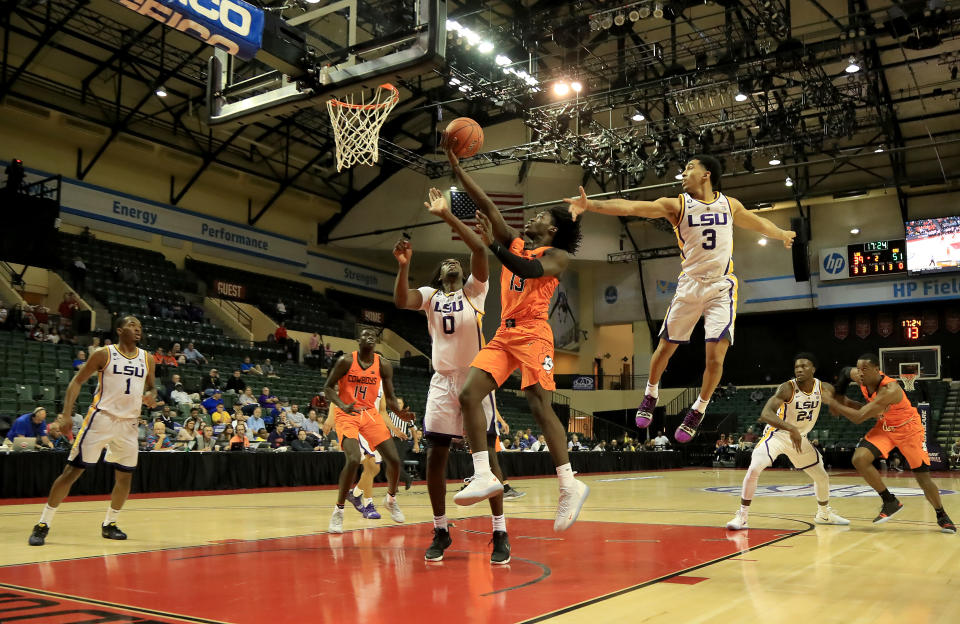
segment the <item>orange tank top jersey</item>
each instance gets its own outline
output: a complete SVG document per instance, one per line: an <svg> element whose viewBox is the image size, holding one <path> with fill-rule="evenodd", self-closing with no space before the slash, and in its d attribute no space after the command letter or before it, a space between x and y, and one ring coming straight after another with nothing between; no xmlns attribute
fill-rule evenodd
<svg viewBox="0 0 960 624"><path fill-rule="evenodd" d="M504 267L501 271L501 320L512 319L519 321L536 320L547 320L549 315L549 303L558 284L557 278L553 276L536 278L520 278ZM509 250L513 253L527 259L540 258L551 247L542 247L530 250L524 249L524 240L518 237L511 242Z"/></svg>
<svg viewBox="0 0 960 624"><path fill-rule="evenodd" d="M909 400L904 392L900 401L888 407L880 418L882 422L891 427L899 426L913 420L920 422L919 414ZM860 388L862 393L867 401L871 401L875 399L877 393L869 394L866 386L861 385ZM883 374L878 389L883 386L892 383L897 384L895 380Z"/></svg>
<svg viewBox="0 0 960 624"><path fill-rule="evenodd" d="M355 402L355 406L357 410L377 409L377 399L381 381L380 368L380 358L379 354L374 354L373 364L368 368L363 368L360 363L358 354L355 350L352 354L352 364L347 373L338 381L339 395L342 402L348 405Z"/></svg>

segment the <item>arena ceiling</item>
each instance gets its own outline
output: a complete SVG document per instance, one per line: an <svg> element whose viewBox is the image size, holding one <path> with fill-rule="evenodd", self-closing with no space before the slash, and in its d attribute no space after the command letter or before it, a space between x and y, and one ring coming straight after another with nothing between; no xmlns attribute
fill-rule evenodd
<svg viewBox="0 0 960 624"><path fill-rule="evenodd" d="M465 161L468 168L507 167L522 180L533 162L567 163L606 191L629 190L637 198L671 193L681 161L703 150L721 156L728 176L723 182L749 205L887 186L898 188L902 211L920 187L953 185L960 160L960 7L938 0L902 2L815 0L640 1L448 0L448 17L462 29L448 31L447 67L402 82L400 102L381 132L381 161L376 167L338 173L332 164L332 132L323 106L238 127L206 127L204 115L208 46L108 0L23 0L4 4L0 18L4 38L1 98L15 105L55 110L102 129L102 143L79 162L77 176L86 177L112 142L123 136L153 142L199 158L195 174L171 191L170 203L178 203L209 167L226 167L272 183L276 197L289 188L338 201L344 214L397 171L407 167L438 179L450 173L436 146L438 130L452 117L469 116L486 125L519 118L527 126L514 143ZM357 12L361 39L372 39L410 27L412 0L367 0ZM272 0L260 4L289 19L323 4ZM333 19L312 34L335 49L338 25ZM583 86L561 98L553 90L558 82ZM329 234L340 214L325 224Z"/></svg>

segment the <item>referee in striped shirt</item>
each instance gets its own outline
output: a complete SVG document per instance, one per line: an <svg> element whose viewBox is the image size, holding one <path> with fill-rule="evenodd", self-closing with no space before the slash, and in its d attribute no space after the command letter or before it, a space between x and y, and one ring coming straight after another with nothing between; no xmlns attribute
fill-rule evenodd
<svg viewBox="0 0 960 624"><path fill-rule="evenodd" d="M400 477L405 483L405 489L410 489L414 478L407 472L405 464L408 450L411 446L412 434L411 430L417 428L412 423L405 421L400 418L392 411L387 411L394 427L402 432L407 437L404 439L394 436L393 440L399 456L401 470ZM402 408L402 399L400 399Z"/></svg>

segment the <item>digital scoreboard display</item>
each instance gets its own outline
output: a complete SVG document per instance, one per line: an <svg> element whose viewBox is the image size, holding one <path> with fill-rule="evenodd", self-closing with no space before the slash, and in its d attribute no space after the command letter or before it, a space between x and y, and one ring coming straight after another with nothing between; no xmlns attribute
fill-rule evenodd
<svg viewBox="0 0 960 624"><path fill-rule="evenodd" d="M876 241L848 245L848 276L852 278L880 275L903 274L907 273L904 238L896 240Z"/></svg>

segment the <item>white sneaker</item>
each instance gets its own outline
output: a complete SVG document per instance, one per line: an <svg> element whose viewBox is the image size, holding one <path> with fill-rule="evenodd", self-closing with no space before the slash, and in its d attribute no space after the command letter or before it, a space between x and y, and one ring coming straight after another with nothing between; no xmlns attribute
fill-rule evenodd
<svg viewBox="0 0 960 624"><path fill-rule="evenodd" d="M331 517L328 529L329 533L343 534L343 518L344 514L343 509L335 509Z"/></svg>
<svg viewBox="0 0 960 624"><path fill-rule="evenodd" d="M395 498L391 501L390 495L387 495L384 500L384 507L389 511L391 518L394 522L401 523L405 522L405 517Z"/></svg>
<svg viewBox="0 0 960 624"><path fill-rule="evenodd" d="M502 493L503 487L500 481L491 472L486 475L475 475L470 480L467 486L454 496L454 502L459 505L466 506L488 499Z"/></svg>
<svg viewBox="0 0 960 624"><path fill-rule="evenodd" d="M739 510L738 510L734 518L726 524L726 528L730 530L740 530L748 528L748 516Z"/></svg>
<svg viewBox="0 0 960 624"><path fill-rule="evenodd" d="M818 524L841 525L849 525L850 521L837 514L830 506L820 506L814 520Z"/></svg>
<svg viewBox="0 0 960 624"><path fill-rule="evenodd" d="M554 530L558 532L568 529L576 520L590 492L590 488L583 482L575 479L573 487L561 487L554 527Z"/></svg>

